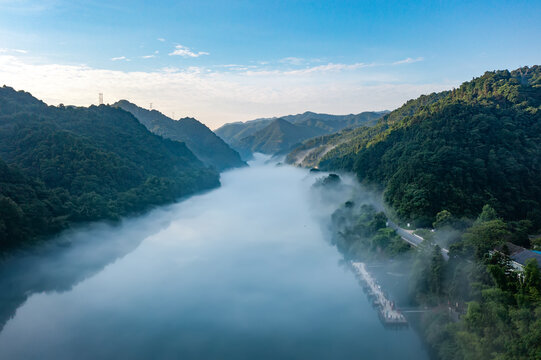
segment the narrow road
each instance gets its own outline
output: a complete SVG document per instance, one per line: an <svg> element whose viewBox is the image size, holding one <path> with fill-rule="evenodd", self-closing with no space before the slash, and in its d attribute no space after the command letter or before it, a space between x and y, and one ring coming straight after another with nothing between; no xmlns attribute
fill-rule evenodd
<svg viewBox="0 0 541 360"><path fill-rule="evenodd" d="M414 247L418 247L424 240L423 238L417 235L411 233L400 227L389 219L386 224L391 228L395 230L400 237ZM445 260L449 260L448 249L441 248L441 253Z"/></svg>

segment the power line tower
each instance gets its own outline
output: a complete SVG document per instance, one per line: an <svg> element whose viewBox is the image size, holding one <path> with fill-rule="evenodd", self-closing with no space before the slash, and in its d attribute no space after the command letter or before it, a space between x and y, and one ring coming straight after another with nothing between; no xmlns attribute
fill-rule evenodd
<svg viewBox="0 0 541 360"><path fill-rule="evenodd" d="M175 119L175 112L172 112L172 119Z"/></svg>
<svg viewBox="0 0 541 360"><path fill-rule="evenodd" d="M152 104L151 102L149 106L150 110L152 110Z"/></svg>
<svg viewBox="0 0 541 360"><path fill-rule="evenodd" d="M99 93L99 105L103 105L103 93Z"/></svg>

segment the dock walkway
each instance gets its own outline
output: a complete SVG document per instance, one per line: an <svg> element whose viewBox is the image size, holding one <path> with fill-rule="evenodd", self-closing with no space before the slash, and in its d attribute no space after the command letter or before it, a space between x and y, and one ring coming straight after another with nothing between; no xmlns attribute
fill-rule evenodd
<svg viewBox="0 0 541 360"><path fill-rule="evenodd" d="M407 321L403 314L397 309L392 301L388 300L374 278L369 274L364 263L360 262L351 262L352 267L359 278L367 288L369 295L374 298L374 305L377 306L381 320L387 325L407 325Z"/></svg>

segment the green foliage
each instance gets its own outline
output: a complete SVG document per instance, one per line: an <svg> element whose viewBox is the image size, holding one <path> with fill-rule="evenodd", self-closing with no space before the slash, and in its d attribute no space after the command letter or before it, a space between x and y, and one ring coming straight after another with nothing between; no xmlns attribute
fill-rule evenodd
<svg viewBox="0 0 541 360"><path fill-rule="evenodd" d="M493 249L498 246L504 244L507 236L509 236L509 231L507 230L507 226L503 221L498 219L474 224L463 236L465 245L473 249L477 257L480 258L485 255L488 251Z"/></svg>
<svg viewBox="0 0 541 360"><path fill-rule="evenodd" d="M151 132L169 139L185 143L188 148L201 160L207 164L214 167L219 170L229 169L228 168L245 166L238 153L232 149L219 137L203 124L193 118L183 118L178 120L174 120L155 110L149 111L125 100L121 100L113 105L129 112L135 116Z"/></svg>
<svg viewBox="0 0 541 360"><path fill-rule="evenodd" d="M475 223L477 224L479 223L486 222L499 219L498 218L496 212L490 205L487 204L483 206L482 210Z"/></svg>
<svg viewBox="0 0 541 360"><path fill-rule="evenodd" d="M425 337L439 359L541 359L541 275L537 262L533 259L529 260L521 274L514 269L509 258L503 253L489 251L509 237L509 228L497 215L491 207L485 205L482 212L472 226L464 233L462 242L452 246L446 273L448 278L444 283L443 293L452 303L467 304L466 310L459 322L443 316L441 310L425 315ZM476 255L468 260L468 256L473 249Z"/></svg>
<svg viewBox="0 0 541 360"><path fill-rule="evenodd" d="M522 273L518 273L504 253L492 250L497 246L513 236L514 228L505 223L490 206L484 206L477 219L463 234L460 241L450 247L449 260L445 261L441 252L441 248L426 239L415 251L413 257L407 257L408 264L413 259L410 277L410 301L416 302L424 308L432 308L421 316L421 329L434 357L442 360L453 359L541 359L541 272L535 260L528 261ZM347 258L389 257L398 254L392 251L394 244L407 245L390 229L385 226L385 215L369 205L359 205L349 202L333 214L333 223L340 233L335 238L336 245ZM440 222L450 218L450 213L442 212L439 217ZM437 240L440 231L449 232L445 227L432 233Z"/></svg>
<svg viewBox="0 0 541 360"><path fill-rule="evenodd" d="M535 228L541 228L541 135L541 87L539 83L541 67L535 66L511 71L488 72L452 91L418 98L387 115L374 128L362 128L354 138L345 136L341 145L340 138L332 138L338 145L321 159L320 168L328 170L346 169L355 172L361 181L378 184L385 190L385 199L402 219L424 226L432 224L437 213L445 209L458 218L472 217L480 211L483 205L489 204L506 220L530 220Z"/></svg>
<svg viewBox="0 0 541 360"><path fill-rule="evenodd" d="M219 185L218 174L207 168L181 143L164 139L151 133L130 114L122 110L105 106L85 108L48 106L26 93L3 87L0 91L0 205L1 213L0 222L0 252L27 244L41 237L52 234L74 222L89 221L104 219L116 219L120 216L145 210L152 206L174 201L180 197Z"/></svg>
<svg viewBox="0 0 541 360"><path fill-rule="evenodd" d="M454 218L450 212L446 210L443 210L436 214L436 219L432 225L435 229L442 228L446 226L451 226L454 222Z"/></svg>
<svg viewBox="0 0 541 360"><path fill-rule="evenodd" d="M333 213L332 218L333 225L338 232L334 239L334 241L340 251L348 257L359 258L363 258L374 256L392 257L409 251L410 247L398 236L394 230L386 226L387 219L384 213L376 211L375 207L367 204L363 204L359 206L349 200L345 205Z"/></svg>
<svg viewBox="0 0 541 360"><path fill-rule="evenodd" d="M289 152L293 146L297 146L304 140L320 135L333 133L348 128L353 128L361 126L371 126L387 112L364 112L359 114L339 115L318 114L311 112L306 112L302 114L285 116L277 119L259 119L242 123L227 124L216 130L217 134L243 154L247 155L254 151L262 152L271 154Z"/></svg>
<svg viewBox="0 0 541 360"><path fill-rule="evenodd" d="M410 277L410 289L411 297L420 303L425 303L433 305L437 304L443 292L444 282L444 278L446 270L446 264L441 252L441 248L437 245L424 241L416 253L414 262Z"/></svg>
<svg viewBox="0 0 541 360"><path fill-rule="evenodd" d="M293 145L295 145L308 138L324 134L324 130L303 125L293 124L281 118L272 121L267 126L251 135L241 139L235 146L246 152L259 152L269 154L275 154L290 150Z"/></svg>

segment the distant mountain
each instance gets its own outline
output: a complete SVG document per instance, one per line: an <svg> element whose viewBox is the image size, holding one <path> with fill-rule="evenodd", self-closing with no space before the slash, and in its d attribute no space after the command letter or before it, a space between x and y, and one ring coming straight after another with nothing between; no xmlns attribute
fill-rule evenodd
<svg viewBox="0 0 541 360"><path fill-rule="evenodd" d="M172 140L184 142L191 151L202 161L220 170L237 167L246 166L245 162L241 160L240 156L236 151L232 149L218 136L207 127L195 119L187 117L179 120L174 120L155 110L149 111L125 100L121 100L111 106L121 108L131 113L144 125L152 132L156 134Z"/></svg>
<svg viewBox="0 0 541 360"><path fill-rule="evenodd" d="M0 252L27 244L43 236L52 234L76 222L115 219L120 216L145 210L152 206L174 201L180 197L218 186L220 177L216 171L208 168L182 143L166 139L151 133L128 112L108 106L74 107L48 106L27 93L3 86L0 90Z"/></svg>
<svg viewBox="0 0 541 360"><path fill-rule="evenodd" d="M221 137L229 144L240 152L244 156L249 156L252 151L260 151L264 148L266 153L274 153L289 150L288 146L291 146L305 139L315 136L332 133L347 128L353 128L363 125L370 126L375 124L379 118L389 112L384 111L382 112L364 112L359 114L341 115L335 115L321 114L310 112L306 112L302 114L290 115L279 118L263 118L245 122L241 122L226 124L215 131L217 135ZM277 128L276 124L272 125L277 120L282 120L297 126L292 128L288 127L290 133L277 136ZM286 138L290 141L271 145L272 140L263 138L271 135L276 139L282 138ZM263 130L270 125L269 129ZM259 145L265 143L264 147ZM288 126L284 125L285 130ZM256 148L260 150L252 150Z"/></svg>
<svg viewBox="0 0 541 360"><path fill-rule="evenodd" d="M290 151L286 158L286 162L293 165L308 167L317 167L322 158L334 149L339 146L339 152L344 153L356 151L359 144L364 144L370 139L388 128L389 124L397 123L407 116L413 115L418 109L431 104L446 96L450 92L444 91L440 93L433 93L429 95L423 95L414 100L410 100L399 108L391 112L388 111L380 112L379 122L376 127L373 123L368 123L368 128L363 126L352 128L347 128L334 133L307 140ZM340 166L347 167L345 164Z"/></svg>
<svg viewBox="0 0 541 360"><path fill-rule="evenodd" d="M250 153L259 152L267 154L274 154L289 150L294 145L299 143L304 139L316 136L322 134L323 130L317 128L313 128L301 125L296 125L280 118L271 121L267 126L251 135L244 138L238 142L237 146L243 153L252 152Z"/></svg>
<svg viewBox="0 0 541 360"><path fill-rule="evenodd" d="M217 129L214 132L226 142L235 148L234 144L236 144L242 139L253 134L258 131L269 125L273 119L263 118L265 119L258 119L245 122L240 122L228 123Z"/></svg>
<svg viewBox="0 0 541 360"><path fill-rule="evenodd" d="M489 204L506 220L531 220L534 229L541 227L541 117L541 66L533 66L510 71L494 71L464 83L457 89L420 97L410 101L381 119L375 127L359 129L306 143L294 151L298 154L311 149L316 152L323 147L330 149L320 156L314 156L313 163L324 169L354 171L362 182L381 185L387 203L391 205L402 219L416 222L421 225L430 225L439 211L448 210L455 216L475 218L485 204Z"/></svg>

